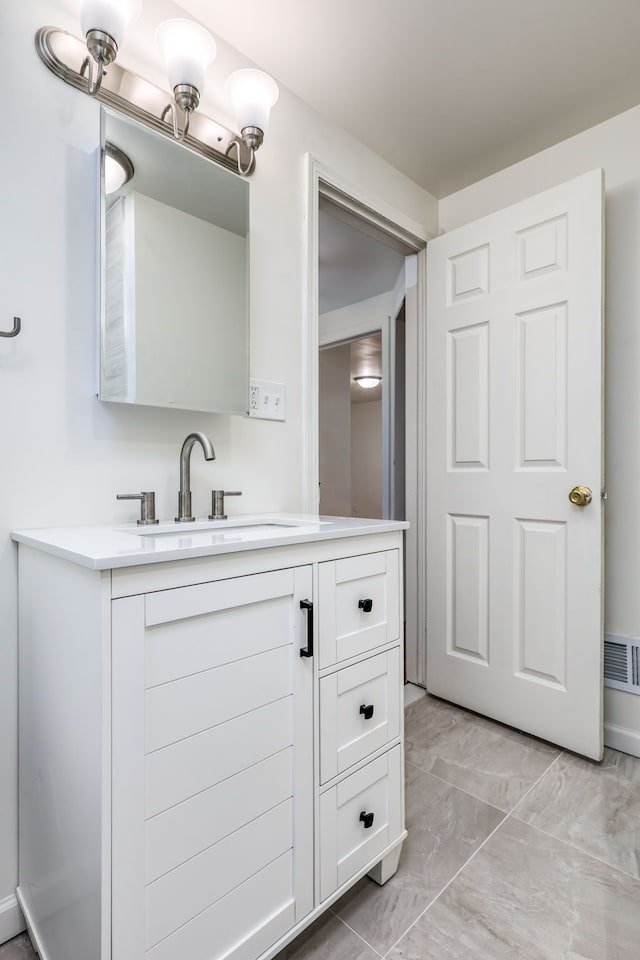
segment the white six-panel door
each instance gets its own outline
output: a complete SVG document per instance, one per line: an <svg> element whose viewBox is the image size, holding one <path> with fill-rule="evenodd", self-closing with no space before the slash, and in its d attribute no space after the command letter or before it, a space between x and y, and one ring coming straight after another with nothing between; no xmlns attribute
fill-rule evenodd
<svg viewBox="0 0 640 960"><path fill-rule="evenodd" d="M603 174L598 170L437 238L428 246L427 402L427 687L432 693L593 758L602 756L602 414ZM569 502L569 492L576 486L590 487L593 500L584 507Z"/></svg>

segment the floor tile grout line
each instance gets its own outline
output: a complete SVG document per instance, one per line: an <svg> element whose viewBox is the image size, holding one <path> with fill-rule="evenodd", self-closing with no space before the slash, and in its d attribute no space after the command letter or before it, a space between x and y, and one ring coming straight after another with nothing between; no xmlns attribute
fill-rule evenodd
<svg viewBox="0 0 640 960"><path fill-rule="evenodd" d="M522 804L529 795L538 785L541 781L560 759L564 755L564 751L560 750L558 754L545 770L540 775L536 780L520 799L515 804L508 813L507 816L512 816L520 805Z"/></svg>
<svg viewBox="0 0 640 960"><path fill-rule="evenodd" d="M522 820L512 813L508 815L508 819L512 819L539 832L555 842L559 843L605 866L611 870L620 874L640 884L640 877L635 876L618 866L614 865L568 840L561 838L538 826L525 820Z"/></svg>
<svg viewBox="0 0 640 960"><path fill-rule="evenodd" d="M472 793L457 785L443 778L438 775L424 769L416 764L405 759L405 764L413 767L425 775L430 776L442 783L459 791L470 798L478 802L482 803L491 807L504 816L508 816L509 812L502 810L493 803Z"/></svg>
<svg viewBox="0 0 640 960"><path fill-rule="evenodd" d="M483 848L493 836L506 822L511 816L511 812L498 811L503 815L501 820L481 844L465 862L448 882L430 902L422 912L394 943L385 954L384 958L388 957L391 952L428 911ZM537 785L563 754L563 750L559 753L514 806L513 811ZM441 781L447 783L449 781Z"/></svg>
<svg viewBox="0 0 640 960"><path fill-rule="evenodd" d="M432 899L420 914L396 940L386 952L383 959L389 957L390 953L420 920L436 902L460 874L482 849L485 845L502 826L510 816L499 810L502 815L502 819L480 845L457 871L454 875Z"/></svg>
<svg viewBox="0 0 640 960"><path fill-rule="evenodd" d="M329 909L333 916L348 929L362 942L370 949L382 960L383 955L375 948L360 934L347 923L340 915L336 913L332 906Z"/></svg>
<svg viewBox="0 0 640 960"><path fill-rule="evenodd" d="M477 801L485 804L496 810L504 816L509 816L524 799L528 794L546 774L562 755L562 750L550 763L531 786L527 789L525 793L516 803L513 808L506 810L502 809L491 801L470 792L464 788L447 780L431 771L426 770L413 762L405 759L405 766L410 765L422 773L432 777L445 784L459 791L469 797Z"/></svg>

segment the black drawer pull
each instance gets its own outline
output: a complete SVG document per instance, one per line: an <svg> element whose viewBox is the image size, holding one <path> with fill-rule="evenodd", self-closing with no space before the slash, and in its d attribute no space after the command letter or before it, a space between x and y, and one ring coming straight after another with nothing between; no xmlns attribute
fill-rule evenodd
<svg viewBox="0 0 640 960"><path fill-rule="evenodd" d="M374 820L374 813L367 813L364 811L360 813L359 819L364 825L364 829L368 829L372 827Z"/></svg>
<svg viewBox="0 0 640 960"><path fill-rule="evenodd" d="M372 612L373 603L373 599L360 599L358 603L358 608L363 610L363 612L368 613Z"/></svg>
<svg viewBox="0 0 640 960"><path fill-rule="evenodd" d="M300 601L300 608L307 611L307 644L306 648L300 648L300 657L313 657L314 651L313 613L313 602L306 599Z"/></svg>
<svg viewBox="0 0 640 960"><path fill-rule="evenodd" d="M359 709L359 713L364 716L364 719L368 720L372 718L374 713L374 705L366 705L362 704Z"/></svg>

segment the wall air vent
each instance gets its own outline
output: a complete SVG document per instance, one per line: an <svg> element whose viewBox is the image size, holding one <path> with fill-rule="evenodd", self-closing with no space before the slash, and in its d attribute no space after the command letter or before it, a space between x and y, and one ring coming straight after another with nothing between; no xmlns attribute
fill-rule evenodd
<svg viewBox="0 0 640 960"><path fill-rule="evenodd" d="M604 682L605 686L640 695L640 640L614 635L606 634L604 644Z"/></svg>

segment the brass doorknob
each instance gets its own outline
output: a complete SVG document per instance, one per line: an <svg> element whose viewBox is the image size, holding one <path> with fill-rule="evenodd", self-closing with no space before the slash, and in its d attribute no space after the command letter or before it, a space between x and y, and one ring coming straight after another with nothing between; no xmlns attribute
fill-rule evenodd
<svg viewBox="0 0 640 960"><path fill-rule="evenodd" d="M576 486L569 492L569 499L572 504L579 506L585 506L591 503L592 499L592 493L591 489L585 486Z"/></svg>

